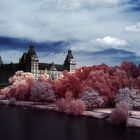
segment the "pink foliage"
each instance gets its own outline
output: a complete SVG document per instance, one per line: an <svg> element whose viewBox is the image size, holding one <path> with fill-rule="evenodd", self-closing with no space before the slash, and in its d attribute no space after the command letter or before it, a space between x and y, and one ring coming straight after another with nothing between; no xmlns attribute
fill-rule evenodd
<svg viewBox="0 0 140 140"><path fill-rule="evenodd" d="M81 92L81 87L80 83L81 84L80 80L74 73L70 73L66 72L65 74L64 72L63 78L56 80L54 84L54 89L59 97L65 97L65 93L67 93L69 91L75 94L73 94L73 95L76 99Z"/></svg>
<svg viewBox="0 0 140 140"><path fill-rule="evenodd" d="M14 98L10 98L9 101L10 105L15 105L16 101L16 99Z"/></svg>
<svg viewBox="0 0 140 140"><path fill-rule="evenodd" d="M43 101L54 102L56 99L56 94L55 96L54 92L52 88L52 85L46 82L38 82L32 87L31 94L31 100L36 101Z"/></svg>
<svg viewBox="0 0 140 140"><path fill-rule="evenodd" d="M60 110L61 111L66 113L67 114L79 115L82 114L85 109L85 105L83 101L79 99L75 99L73 98L73 94L71 92L67 92L65 96L65 99L63 98L57 101L57 105Z"/></svg>
<svg viewBox="0 0 140 140"><path fill-rule="evenodd" d="M14 76L9 79L9 81L11 84L11 85L1 90L2 94L6 96L8 98L15 98L19 100L28 100L30 97L31 89L35 83L36 82L33 75L30 73L26 73L26 72L24 73L23 71L20 71L16 72Z"/></svg>
<svg viewBox="0 0 140 140"><path fill-rule="evenodd" d="M6 87L2 89L1 90L1 95L5 95L5 96L9 94L10 88L10 86Z"/></svg>
<svg viewBox="0 0 140 140"><path fill-rule="evenodd" d="M49 75L48 75L44 73L45 74L41 74L39 77L38 81L41 82L45 82L49 79Z"/></svg>
<svg viewBox="0 0 140 140"><path fill-rule="evenodd" d="M139 68L136 66L137 65L131 62L124 61L121 65L120 68L126 72L127 76L135 78L139 76Z"/></svg>
<svg viewBox="0 0 140 140"><path fill-rule="evenodd" d="M125 123L127 119L130 115L129 111L131 110L131 105L125 102L122 102L117 104L115 109L111 112L110 119L109 117L108 121L113 124L118 124Z"/></svg>
<svg viewBox="0 0 140 140"><path fill-rule="evenodd" d="M20 71L17 71L14 75L14 76L9 78L9 83L13 84L11 83L13 83L27 79L28 80L29 79L30 80L34 79L34 77L32 73Z"/></svg>
<svg viewBox="0 0 140 140"><path fill-rule="evenodd" d="M0 94L0 100L2 100L6 99L6 96L2 94Z"/></svg>
<svg viewBox="0 0 140 140"><path fill-rule="evenodd" d="M6 98L10 98L14 97L18 100L27 100L31 99L30 96L31 94L36 93L34 96L34 101L39 99L35 99L35 96L40 96L39 100L41 100L47 101L48 97L46 96L51 96L53 92L58 98L65 98L61 100L67 100L66 93L70 92L73 93L72 99L70 100L78 101L75 99L79 99L81 96L85 96L82 98L84 98L86 102L95 102L95 100L100 94L100 99L102 99L104 103L104 105L109 106L111 106L115 104L116 93L117 94L119 90L127 87L131 89L132 88L138 90L140 90L140 65L138 66L132 63L128 62L123 62L120 66L116 66L112 67L105 64L90 66L86 66L79 68L75 71L75 73L64 72L63 77L60 78L56 80L50 80L46 74L41 75L38 80L35 80L32 74L30 73L26 73L22 71L16 72L14 76L9 79L9 81L11 84L10 86L5 88L1 90L1 94L5 96ZM95 95L88 92L86 92L87 88L88 88L92 89L98 93L98 95L94 96ZM47 87L46 85L51 85L51 92L47 91L49 86ZM99 103L96 107L100 107ZM34 93L33 91L34 88Z"/></svg>
<svg viewBox="0 0 140 140"><path fill-rule="evenodd" d="M124 68L118 67L110 67L104 64L100 65L95 65L91 67L84 67L77 69L75 73L64 73L63 78L60 79L55 81L55 85L54 89L56 93L57 93L59 97L64 97L66 92L69 91L71 91L72 92L74 97L77 98L85 91L85 88L89 87L93 89L99 93L103 98L106 105L109 105L113 103L115 98L116 94L120 88L122 88L136 86L135 81L134 83L134 78L128 76Z"/></svg>

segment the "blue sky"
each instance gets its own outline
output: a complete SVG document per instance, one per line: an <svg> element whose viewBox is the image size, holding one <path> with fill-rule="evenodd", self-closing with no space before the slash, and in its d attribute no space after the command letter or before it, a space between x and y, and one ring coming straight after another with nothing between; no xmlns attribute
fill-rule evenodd
<svg viewBox="0 0 140 140"><path fill-rule="evenodd" d="M92 65L96 64L105 63L112 65L120 64L121 62L126 60L135 62L136 64L140 63L140 0L6 0L4 1L0 1L0 54L2 58L5 63L13 62L17 62L21 56L23 52L28 50L28 45L32 42L35 46L40 62L48 62L63 63L68 49L72 49L78 66L87 65Z"/></svg>

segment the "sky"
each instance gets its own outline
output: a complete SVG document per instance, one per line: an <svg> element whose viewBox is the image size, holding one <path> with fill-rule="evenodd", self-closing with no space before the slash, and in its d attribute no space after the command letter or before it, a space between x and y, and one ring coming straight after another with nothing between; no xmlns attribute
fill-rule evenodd
<svg viewBox="0 0 140 140"><path fill-rule="evenodd" d="M92 65L104 63L111 65L117 65L124 61L131 61L138 64L140 63L140 0L3 0L5 1L0 0L0 54L4 63L17 62L24 52L28 50L29 44L33 44L37 52L40 62L57 63L63 64L65 58L67 54L67 49L72 49L74 56L78 66L88 65Z"/></svg>

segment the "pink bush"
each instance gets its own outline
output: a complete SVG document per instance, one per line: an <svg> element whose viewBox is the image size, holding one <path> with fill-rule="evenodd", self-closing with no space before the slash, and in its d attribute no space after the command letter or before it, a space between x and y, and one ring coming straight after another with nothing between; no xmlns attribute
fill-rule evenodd
<svg viewBox="0 0 140 140"><path fill-rule="evenodd" d="M9 101L10 105L15 105L16 101L16 99L14 98L10 98Z"/></svg>
<svg viewBox="0 0 140 140"><path fill-rule="evenodd" d="M74 99L73 96L74 95L70 92L67 92L65 96L65 99L63 98L57 101L57 105L60 111L65 112L67 114L79 115L82 114L85 109L85 105L83 101L78 99Z"/></svg>
<svg viewBox="0 0 140 140"><path fill-rule="evenodd" d="M110 117L108 120L110 123L114 124L118 124L125 123L127 119L130 115L129 111L131 110L131 105L125 102L120 102L122 103L117 104L115 109L112 110Z"/></svg>
<svg viewBox="0 0 140 140"><path fill-rule="evenodd" d="M13 83L27 79L32 79L30 80L34 79L34 77L32 73L20 71L17 71L14 75L14 76L9 78L9 83L13 84Z"/></svg>
<svg viewBox="0 0 140 140"><path fill-rule="evenodd" d="M31 94L31 100L36 101L43 101L54 102L56 99L56 94L55 96L54 92L52 88L52 85L46 82L38 82L32 87Z"/></svg>
<svg viewBox="0 0 140 140"><path fill-rule="evenodd" d="M41 82L45 82L49 79L49 75L48 75L44 73L45 74L41 74L39 77L38 81Z"/></svg>
<svg viewBox="0 0 140 140"><path fill-rule="evenodd" d="M24 72L23 71L20 71L16 72L14 76L9 79L9 81L11 84L11 85L1 90L2 94L6 96L8 98L16 98L18 100L28 100L30 97L31 89L35 83L36 82L34 78L33 74Z"/></svg>
<svg viewBox="0 0 140 140"><path fill-rule="evenodd" d="M2 100L6 99L6 96L1 94L0 95L0 100Z"/></svg>
<svg viewBox="0 0 140 140"><path fill-rule="evenodd" d="M6 87L2 89L1 90L1 95L4 96L5 94L5 98L7 94L8 95L10 90L10 86L9 86L7 87Z"/></svg>

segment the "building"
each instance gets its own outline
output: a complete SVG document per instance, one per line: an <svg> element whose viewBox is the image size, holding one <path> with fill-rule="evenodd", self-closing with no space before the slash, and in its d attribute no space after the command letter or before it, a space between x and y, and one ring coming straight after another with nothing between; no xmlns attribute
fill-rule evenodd
<svg viewBox="0 0 140 140"><path fill-rule="evenodd" d="M64 62L64 64L45 63L39 63L39 59L33 46L31 45L30 44L28 52L23 53L22 57L19 59L19 63L16 63L4 64L1 57L0 58L0 84L2 85L6 85L8 83L8 79L12 76L13 76L16 71L20 71L21 70L25 72L31 72L34 76L37 79L40 75L45 73L48 74L51 79L57 79L62 73L62 72L66 70L72 72L70 71L74 71L76 67L76 64L71 50L68 50L68 53Z"/></svg>

